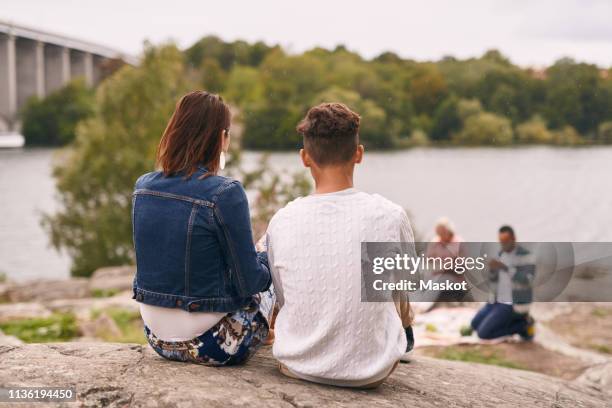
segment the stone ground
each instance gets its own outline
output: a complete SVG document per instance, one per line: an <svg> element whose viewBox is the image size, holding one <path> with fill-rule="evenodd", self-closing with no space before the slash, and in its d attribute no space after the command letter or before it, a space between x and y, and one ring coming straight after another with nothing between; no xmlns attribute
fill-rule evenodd
<svg viewBox="0 0 612 408"><path fill-rule="evenodd" d="M609 351L612 344L612 304L535 304L532 311L538 322L536 343L464 344L455 346L486 355L490 350L499 359L530 371L470 363L428 358L450 346L420 347L411 364L402 364L389 380L375 391L357 391L304 383L280 376L268 347L244 367L219 369L165 361L155 355L148 347L134 344L88 342L100 330L107 332L110 328L101 324L102 316L92 321L91 311L112 308L138 310L130 292L133 268L103 268L89 280L78 279L59 282L39 282L35 284L0 284L0 321L48 316L54 313L72 313L91 326L88 334L87 325L80 325L81 337L74 342L50 344L24 344L16 338L0 334L0 386L76 386L79 404L65 404L70 407L123 406L150 407L229 406L376 406L445 407L612 407L612 356ZM417 341L426 345L422 332ZM11 405L0 403L0 407Z"/></svg>
<svg viewBox="0 0 612 408"><path fill-rule="evenodd" d="M528 370L569 380L579 377L585 370L589 368L590 364L582 361L578 358L567 356L561 353L552 351L535 342L506 342L497 344L462 344L453 346L439 347L432 346L415 349L416 354L439 358L447 358L460 360L474 356L492 360L492 364L504 365L514 367L518 369Z"/></svg>
<svg viewBox="0 0 612 408"><path fill-rule="evenodd" d="M279 373L268 346L246 365L241 367L216 368L166 361L157 356L150 348L138 345L107 343L59 343L13 346L0 346L0 383L4 386L76 386L78 402L63 405L67 407L124 407L188 407L195 406L218 407L248 406L257 407L318 407L323 406L426 407L611 407L612 395L598 390L584 379L569 381L522 370L418 357L411 363L401 365L383 385L376 390L358 391L307 383L285 377ZM612 371L612 367L605 367L605 371ZM23 408L24 404L12 404Z"/></svg>

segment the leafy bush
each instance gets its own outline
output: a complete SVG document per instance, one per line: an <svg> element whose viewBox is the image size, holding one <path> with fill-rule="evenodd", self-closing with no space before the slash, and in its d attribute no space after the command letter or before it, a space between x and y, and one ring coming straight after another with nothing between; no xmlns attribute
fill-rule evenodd
<svg viewBox="0 0 612 408"><path fill-rule="evenodd" d="M610 143L612 143L612 121L607 121L600 124L598 130L598 141L609 144Z"/></svg>
<svg viewBox="0 0 612 408"><path fill-rule="evenodd" d="M520 143L547 144L552 142L554 138L554 134L547 129L546 122L539 116L534 116L532 119L517 126L516 133L517 141Z"/></svg>
<svg viewBox="0 0 612 408"><path fill-rule="evenodd" d="M75 80L64 87L50 94L44 100L33 97L28 100L21 113L22 121L22 132L28 145L64 145L74 140L76 127L79 122L91 116L93 112L93 91L80 80Z"/></svg>
<svg viewBox="0 0 612 408"><path fill-rule="evenodd" d="M453 138L453 142L464 145L506 145L512 143L513 139L512 127L510 122L507 118L492 113L482 112L467 117L463 129Z"/></svg>
<svg viewBox="0 0 612 408"><path fill-rule="evenodd" d="M554 142L558 145L571 146L583 144L584 140L576 130L576 129L571 126L565 126L561 129L553 132L553 138Z"/></svg>

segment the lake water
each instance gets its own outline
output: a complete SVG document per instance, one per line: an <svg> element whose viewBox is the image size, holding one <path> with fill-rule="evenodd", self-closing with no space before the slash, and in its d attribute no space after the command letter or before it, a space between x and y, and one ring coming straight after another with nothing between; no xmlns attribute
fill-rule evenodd
<svg viewBox="0 0 612 408"><path fill-rule="evenodd" d="M357 169L355 184L362 190L381 194L409 210L414 227L423 239L431 237L433 224L438 217L447 216L454 222L460 235L471 241L495 241L497 228L505 222L514 226L521 241L612 241L612 147L572 148L531 147L521 148L418 149L394 152L367 153L363 162ZM12 151L0 150L0 271L17 280L68 277L69 258L49 247L48 238L40 225L40 213L56 210L54 181L51 176L53 149L26 149ZM291 172L302 168L296 153L274 153L270 158L273 167ZM243 155L247 165L255 162L261 154L248 152Z"/></svg>

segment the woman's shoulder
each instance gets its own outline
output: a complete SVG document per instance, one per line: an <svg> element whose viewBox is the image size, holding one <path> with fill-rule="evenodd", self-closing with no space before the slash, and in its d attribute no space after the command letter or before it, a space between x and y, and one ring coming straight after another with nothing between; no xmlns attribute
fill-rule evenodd
<svg viewBox="0 0 612 408"><path fill-rule="evenodd" d="M139 189L146 188L147 185L151 182L155 180L160 178L162 176L162 172L160 171L154 171L143 174L139 177L138 178L135 183L135 189Z"/></svg>
<svg viewBox="0 0 612 408"><path fill-rule="evenodd" d="M237 180L227 176L216 175L212 175L206 178L216 184L216 189L215 193L213 197L213 201L230 198L246 199L246 192L241 182Z"/></svg>

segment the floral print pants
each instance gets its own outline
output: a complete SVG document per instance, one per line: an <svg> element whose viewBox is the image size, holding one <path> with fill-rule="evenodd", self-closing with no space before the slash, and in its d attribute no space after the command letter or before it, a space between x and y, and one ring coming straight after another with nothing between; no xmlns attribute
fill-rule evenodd
<svg viewBox="0 0 612 408"><path fill-rule="evenodd" d="M201 335L191 340L171 342L160 340L145 326L144 330L149 344L160 356L170 360L195 363L213 366L235 365L246 362L259 348L267 337L269 330L269 324L275 304L275 296L273 287L254 296L251 302L247 307L225 316L213 327Z"/></svg>

